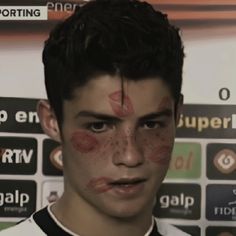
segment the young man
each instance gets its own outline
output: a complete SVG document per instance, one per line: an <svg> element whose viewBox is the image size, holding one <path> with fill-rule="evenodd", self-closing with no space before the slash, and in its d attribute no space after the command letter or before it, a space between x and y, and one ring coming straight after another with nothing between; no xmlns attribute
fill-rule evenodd
<svg viewBox="0 0 236 236"><path fill-rule="evenodd" d="M163 224L151 215L157 192L167 171L173 146L176 128L182 103L181 90L183 58L183 46L177 29L169 24L166 15L156 11L147 3L134 0L96 0L88 3L77 9L73 15L55 28L46 42L43 54L43 60L45 68L45 81L49 101L39 101L38 112L43 130L53 139L61 143L63 156L64 180L64 194L57 202L40 211L33 214L30 218L10 229L3 231L0 235L32 235L37 236L48 235L115 236L152 236L156 235L171 236L183 236L187 234L170 225Z"/></svg>

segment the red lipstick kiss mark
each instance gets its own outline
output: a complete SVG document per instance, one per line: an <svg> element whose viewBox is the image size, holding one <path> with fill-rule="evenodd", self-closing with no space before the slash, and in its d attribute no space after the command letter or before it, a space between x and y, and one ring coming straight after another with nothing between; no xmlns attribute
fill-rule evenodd
<svg viewBox="0 0 236 236"><path fill-rule="evenodd" d="M133 106L130 99L127 95L124 95L124 102L122 106L121 102L122 98L122 93L121 91L117 91L109 95L109 102L115 114L121 117L122 117L133 114L134 112Z"/></svg>
<svg viewBox="0 0 236 236"><path fill-rule="evenodd" d="M153 150L152 154L148 157L148 159L157 164L164 165L164 166L168 165L170 160L172 151L172 147L168 146L164 146L157 148Z"/></svg>
<svg viewBox="0 0 236 236"><path fill-rule="evenodd" d="M82 153L87 153L95 151L99 148L99 144L96 138L86 132L82 131L77 131L72 134L71 140L73 147L77 150Z"/></svg>
<svg viewBox="0 0 236 236"><path fill-rule="evenodd" d="M110 190L113 186L109 184L112 180L112 179L105 177L98 177L100 178L95 178L91 179L87 185L88 188L94 192L98 194L106 192Z"/></svg>

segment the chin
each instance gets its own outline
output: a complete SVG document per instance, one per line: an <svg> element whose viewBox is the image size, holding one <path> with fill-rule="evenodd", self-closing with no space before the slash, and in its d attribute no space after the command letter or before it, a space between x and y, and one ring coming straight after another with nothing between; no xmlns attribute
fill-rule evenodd
<svg viewBox="0 0 236 236"><path fill-rule="evenodd" d="M135 203L128 202L130 203L124 204L126 203L120 204L113 204L117 206L112 206L111 208L107 209L107 214L115 218L126 220L130 220L149 213L151 214L152 212L152 206L146 205L148 204L144 204L133 202Z"/></svg>

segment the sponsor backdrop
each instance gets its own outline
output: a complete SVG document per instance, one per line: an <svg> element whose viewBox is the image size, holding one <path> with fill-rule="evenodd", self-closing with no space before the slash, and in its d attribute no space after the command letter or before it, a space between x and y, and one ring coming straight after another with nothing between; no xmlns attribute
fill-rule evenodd
<svg viewBox="0 0 236 236"><path fill-rule="evenodd" d="M188 0L151 0L154 7L167 13L173 22L181 28L185 43L186 59L184 69L184 78L183 91L185 98L185 104L183 114L180 121L172 159L166 180L157 196L157 203L153 212L162 220L172 223L195 236L232 236L236 235L235 223L236 219L236 101L236 43L236 0L213 1L201 0L192 1ZM8 227L58 198L63 190L60 146L44 135L40 127L36 111L37 99L46 98L43 81L43 67L41 61L41 53L44 41L49 31L59 20L69 16L77 4L83 3L83 1L39 1L21 0L21 8L10 11L6 6L19 6L19 1L1 1L0 10L0 155L0 230ZM27 11L25 6L31 6Z"/></svg>

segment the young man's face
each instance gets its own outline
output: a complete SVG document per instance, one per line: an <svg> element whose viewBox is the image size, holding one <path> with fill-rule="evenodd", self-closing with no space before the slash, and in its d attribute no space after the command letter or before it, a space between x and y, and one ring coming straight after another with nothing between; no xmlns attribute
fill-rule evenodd
<svg viewBox="0 0 236 236"><path fill-rule="evenodd" d="M67 197L74 201L76 199L83 199L83 203L94 209L113 217L131 217L151 211L155 198L156 193L166 173L171 156L175 133L176 123L174 115L174 101L167 86L159 79L147 79L136 82L124 80L124 96L122 102L121 81L120 77L112 77L107 75L92 80L82 87L75 90L73 100L65 101L63 105L62 144L64 164L65 186Z"/></svg>

